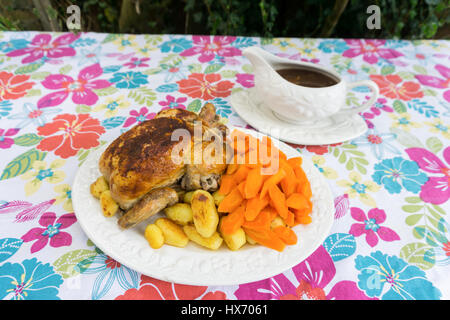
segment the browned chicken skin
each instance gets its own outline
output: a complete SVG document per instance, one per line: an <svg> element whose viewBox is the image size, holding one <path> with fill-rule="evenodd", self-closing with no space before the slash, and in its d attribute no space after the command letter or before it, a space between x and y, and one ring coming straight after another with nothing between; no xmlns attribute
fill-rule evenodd
<svg viewBox="0 0 450 320"><path fill-rule="evenodd" d="M154 119L143 122L124 133L111 143L102 155L99 162L100 171L109 182L112 196L126 213L119 220L119 225L123 228L130 228L178 201L177 192L170 187L179 184L184 190L203 189L210 191L216 190L221 176L226 167L226 127L219 123L213 104L206 104L199 115L189 111L180 109L169 109L161 111ZM221 161L217 162L217 151L207 151L210 141L194 140L194 125L199 125L204 136L212 135L214 139L220 139L223 155ZM190 134L191 139L187 141L173 141L172 133L177 130L184 130ZM174 148L179 152L179 158L176 162L173 156ZM200 162L193 162L194 156L200 156Z"/></svg>

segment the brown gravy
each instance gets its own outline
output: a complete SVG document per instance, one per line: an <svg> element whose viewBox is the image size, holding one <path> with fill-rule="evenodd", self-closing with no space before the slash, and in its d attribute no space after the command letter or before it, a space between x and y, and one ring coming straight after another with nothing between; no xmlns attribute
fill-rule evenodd
<svg viewBox="0 0 450 320"><path fill-rule="evenodd" d="M321 87L326 87L334 85L339 82L334 78L325 74L319 72L306 69L296 68L288 68L286 69L282 69L276 70L278 74L288 81L297 85L308 87L312 87L316 88Z"/></svg>

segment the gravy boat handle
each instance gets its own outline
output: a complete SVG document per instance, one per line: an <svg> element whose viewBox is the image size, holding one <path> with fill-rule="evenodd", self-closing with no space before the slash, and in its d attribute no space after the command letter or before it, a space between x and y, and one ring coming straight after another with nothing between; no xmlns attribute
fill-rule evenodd
<svg viewBox="0 0 450 320"><path fill-rule="evenodd" d="M365 110L373 104L374 104L379 95L379 89L376 83L370 80L361 80L363 81L358 81L350 83L347 84L347 89L350 89L356 87L363 86L367 86L371 90L372 94L368 101L367 101L360 106L355 108L347 108L342 110L337 113L341 115L344 114L350 114L359 113Z"/></svg>

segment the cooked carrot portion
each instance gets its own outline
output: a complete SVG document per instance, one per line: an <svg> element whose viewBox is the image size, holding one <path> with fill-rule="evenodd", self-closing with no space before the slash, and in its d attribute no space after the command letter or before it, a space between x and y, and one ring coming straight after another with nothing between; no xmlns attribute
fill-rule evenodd
<svg viewBox="0 0 450 320"><path fill-rule="evenodd" d="M218 212L229 213L221 219L220 229L223 234L232 234L242 227L247 235L260 244L276 250L281 251L288 245L297 244L297 237L292 227L298 224L309 224L312 220L310 214L312 212L311 187L306 175L302 168L302 157L287 158L286 154L277 148L269 137L265 136L261 141L248 134L234 130L231 136L231 145L234 151L233 163L229 165L223 177L219 192L226 196L219 204ZM279 224L273 224L274 219L278 219Z"/></svg>
<svg viewBox="0 0 450 320"><path fill-rule="evenodd" d="M285 170L286 174L286 175L281 181L281 187L286 196L289 196L296 191L297 181L294 170L293 169L289 164L287 161L283 160L280 161L280 166Z"/></svg>
<svg viewBox="0 0 450 320"><path fill-rule="evenodd" d="M288 212L286 218L283 219L286 224L287 225L291 227L295 225L295 214L293 212L289 211Z"/></svg>
<svg viewBox="0 0 450 320"><path fill-rule="evenodd" d="M312 192L311 187L309 181L305 181L307 182L299 183L297 187L297 192L301 193L302 194L308 199L310 199L312 195Z"/></svg>
<svg viewBox="0 0 450 320"><path fill-rule="evenodd" d="M289 245L293 245L297 243L297 236L293 230L289 227L281 226L279 226L275 228L274 227L273 231L285 244Z"/></svg>
<svg viewBox="0 0 450 320"><path fill-rule="evenodd" d="M242 181L246 179L250 169L244 165L240 165L238 169L233 175L234 181L235 179L236 184L240 184Z"/></svg>
<svg viewBox="0 0 450 320"><path fill-rule="evenodd" d="M297 167L300 167L302 164L302 158L300 157L293 157L295 158L291 158L286 161L289 163L289 164L293 169Z"/></svg>
<svg viewBox="0 0 450 320"><path fill-rule="evenodd" d="M237 188L241 194L241 195L245 200L245 186L246 182L244 179L237 187Z"/></svg>
<svg viewBox="0 0 450 320"><path fill-rule="evenodd" d="M271 218L272 216L271 212L268 210L264 210L259 213L259 214L255 219L251 221L245 220L243 226L244 227L252 229L265 229L270 228L270 224L272 220Z"/></svg>
<svg viewBox="0 0 450 320"><path fill-rule="evenodd" d="M295 219L301 224L305 224L304 225L310 224L312 222L312 218L308 215L304 216L302 216Z"/></svg>
<svg viewBox="0 0 450 320"><path fill-rule="evenodd" d="M286 175L286 173L284 169L282 168L280 168L277 173L276 173L268 178L264 183L260 194L260 198L263 198L267 193L271 185L276 185L281 182L281 181Z"/></svg>
<svg viewBox="0 0 450 320"><path fill-rule="evenodd" d="M257 196L262 186L264 179L263 181L263 177L261 174L261 169L258 167L255 168L250 170L247 176L247 178L245 182L245 192L244 190L245 198L248 199L253 198Z"/></svg>
<svg viewBox="0 0 450 320"><path fill-rule="evenodd" d="M244 215L245 211L245 202L242 204L236 209L232 212L225 216L221 219L220 231L224 233L225 234L232 234L236 232L243 224L245 221Z"/></svg>
<svg viewBox="0 0 450 320"><path fill-rule="evenodd" d="M245 219L248 221L253 221L263 209L267 206L269 202L269 198L267 197L260 199L259 196L255 196L247 201L247 204L245 212Z"/></svg>
<svg viewBox="0 0 450 320"><path fill-rule="evenodd" d="M310 203L309 201L303 194L299 193L294 193L290 195L286 201L286 205L290 208L299 209L307 207L309 208L310 207Z"/></svg>
<svg viewBox="0 0 450 320"><path fill-rule="evenodd" d="M221 180L220 188L219 189L219 193L223 195L228 195L231 191L237 185L232 175L222 175Z"/></svg>
<svg viewBox="0 0 450 320"><path fill-rule="evenodd" d="M226 174L229 175L233 174L238 168L239 167L238 164L234 163L232 163L228 165L227 169Z"/></svg>
<svg viewBox="0 0 450 320"><path fill-rule="evenodd" d="M275 209L282 218L287 218L288 212L288 208L286 205L286 199L284 193L279 189L277 185L273 184L272 183L269 187L269 194L270 198L272 201Z"/></svg>
<svg viewBox="0 0 450 320"><path fill-rule="evenodd" d="M274 232L269 229L265 230L257 230L246 228L244 226L244 231L255 241L260 244L269 248L276 250L280 252L283 251L286 245Z"/></svg>
<svg viewBox="0 0 450 320"><path fill-rule="evenodd" d="M238 188L234 188L230 193L226 195L226 196L221 202L218 208L219 213L220 212L232 212L241 205L244 199L241 194Z"/></svg>

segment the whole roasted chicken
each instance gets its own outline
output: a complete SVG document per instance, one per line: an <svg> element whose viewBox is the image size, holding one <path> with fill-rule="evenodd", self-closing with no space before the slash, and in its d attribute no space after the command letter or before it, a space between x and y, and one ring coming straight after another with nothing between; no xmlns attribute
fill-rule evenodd
<svg viewBox="0 0 450 320"><path fill-rule="evenodd" d="M227 158L226 127L218 121L214 105L208 103L204 106L199 114L180 109L169 109L159 112L154 119L142 122L120 136L109 145L100 158L99 165L100 171L109 183L112 197L125 212L117 221L122 228L130 228L178 201L178 191L182 189L186 190L203 189L211 192L218 188L221 175L227 166ZM174 139L174 133L185 133L184 139Z"/></svg>

